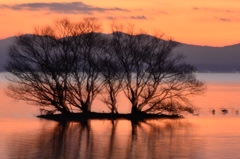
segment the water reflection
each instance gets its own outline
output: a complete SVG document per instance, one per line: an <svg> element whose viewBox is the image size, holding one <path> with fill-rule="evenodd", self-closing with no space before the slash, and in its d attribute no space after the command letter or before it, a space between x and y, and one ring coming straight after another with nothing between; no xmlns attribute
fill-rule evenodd
<svg viewBox="0 0 240 159"><path fill-rule="evenodd" d="M92 120L86 123L60 123L38 119L34 115L39 113L37 107L29 106L24 103L12 101L3 93L7 85L6 80L1 80L1 73L0 75L0 95L1 99L0 114L0 159L57 159L79 159L94 158L120 159L129 158L140 159L147 158L170 159L189 158L200 159L239 158L240 154L240 111L240 100L239 102L240 90L239 75L223 74L197 74L204 79L209 79L209 75L213 82L208 84L208 89L205 95L192 100L200 110L199 116L186 116L187 119L181 120L161 120L157 121L151 120L140 122L132 122L125 120L112 121L106 120ZM228 114L222 114L222 108L227 108ZM220 82L215 82L215 80L222 80L224 76L224 83ZM120 105L127 105L122 99ZM215 115L211 114L213 109L215 109ZM122 111L127 113L128 109Z"/></svg>
<svg viewBox="0 0 240 159"><path fill-rule="evenodd" d="M23 134L11 137L9 145L9 149L10 158L27 159L40 159L44 158L53 159L67 159L103 158L114 159L137 158L185 158L193 157L196 152L194 146L194 140L189 140L189 136L191 136L192 125L185 120L151 120L139 122L132 122L125 120L118 120L114 121L104 120L89 120L91 121L79 123L75 122L55 123L50 129L49 127L45 128L44 123L40 132Z"/></svg>

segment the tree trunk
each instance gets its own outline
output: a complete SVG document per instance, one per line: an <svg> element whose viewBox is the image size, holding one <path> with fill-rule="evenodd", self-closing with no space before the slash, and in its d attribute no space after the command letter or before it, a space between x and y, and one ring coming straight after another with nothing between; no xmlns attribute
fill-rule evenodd
<svg viewBox="0 0 240 159"><path fill-rule="evenodd" d="M82 109L81 109L83 114L86 114L88 112L87 107L85 104L83 106L82 104Z"/></svg>
<svg viewBox="0 0 240 159"><path fill-rule="evenodd" d="M68 109L64 108L60 110L61 114L69 114L70 112L71 111L67 108Z"/></svg>
<svg viewBox="0 0 240 159"><path fill-rule="evenodd" d="M65 105L61 105L54 100L52 100L51 103L56 109L57 110L60 112L62 113L60 114L67 114L71 112L69 108Z"/></svg>
<svg viewBox="0 0 240 159"><path fill-rule="evenodd" d="M140 111L142 110L138 109L138 98L134 97L133 98L132 103L131 114L138 114L142 112Z"/></svg>
<svg viewBox="0 0 240 159"><path fill-rule="evenodd" d="M132 106L131 110L131 114L139 114L140 112L137 107L133 106Z"/></svg>
<svg viewBox="0 0 240 159"><path fill-rule="evenodd" d="M114 93L111 97L112 103L111 113L114 114L114 113L118 114L117 105L116 107L117 103L117 102L115 94Z"/></svg>
<svg viewBox="0 0 240 159"><path fill-rule="evenodd" d="M81 109L83 114L88 114L90 111L91 113L91 111L89 107L89 103L85 103L82 105L82 109Z"/></svg>

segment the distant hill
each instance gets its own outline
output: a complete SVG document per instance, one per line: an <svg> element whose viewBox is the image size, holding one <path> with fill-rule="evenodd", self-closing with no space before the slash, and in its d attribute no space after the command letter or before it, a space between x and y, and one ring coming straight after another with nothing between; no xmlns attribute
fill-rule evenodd
<svg viewBox="0 0 240 159"><path fill-rule="evenodd" d="M12 44L15 38L13 37L11 37L6 39L0 40L0 71L5 71L4 67L6 64L8 58L7 54L9 46Z"/></svg>
<svg viewBox="0 0 240 159"><path fill-rule="evenodd" d="M240 71L240 44L233 45L229 46L221 47L198 46L194 45L182 44L181 46L175 49L176 52L180 52L184 54L186 57L185 61L193 65L197 68L198 71L205 72L233 72Z"/></svg>
<svg viewBox="0 0 240 159"><path fill-rule="evenodd" d="M178 47L173 51L175 52L184 54L186 58L185 59L186 62L191 64L196 67L199 72L234 72L239 71L240 73L240 44L232 45L231 46L219 47L199 46L195 45L181 44L182 45ZM5 65L8 58L7 54L9 46L13 43L15 37L11 37L6 39L0 40L0 71L4 71L4 65Z"/></svg>

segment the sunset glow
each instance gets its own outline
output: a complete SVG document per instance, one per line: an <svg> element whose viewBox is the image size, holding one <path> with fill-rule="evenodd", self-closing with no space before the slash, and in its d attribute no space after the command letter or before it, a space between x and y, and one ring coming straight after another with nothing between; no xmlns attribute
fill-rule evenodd
<svg viewBox="0 0 240 159"><path fill-rule="evenodd" d="M151 1L143 0L139 1L135 0L131 1L123 0L110 1L110 0L101 1L93 0L89 1L85 0L80 1L64 0L51 0L50 2L47 0L9 0L0 2L0 17L1 23L0 28L1 30L0 39L2 39L22 33L32 33L35 26L50 24L55 19L63 17L68 17L74 20L84 17L94 17L99 19L103 23L105 33L109 31L108 27L112 19L115 19L120 22L125 23L133 23L138 27L143 29L150 34L156 30L164 32L167 36L183 43L216 46L222 46L240 43L240 8L239 1L235 0L224 0L220 1L216 0L203 1L197 0L186 0L180 1L168 0L170 1L156 0Z"/></svg>

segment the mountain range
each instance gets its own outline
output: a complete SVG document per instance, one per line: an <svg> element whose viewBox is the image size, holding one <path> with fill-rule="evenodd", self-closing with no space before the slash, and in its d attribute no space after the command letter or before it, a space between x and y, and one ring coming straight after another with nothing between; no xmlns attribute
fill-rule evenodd
<svg viewBox="0 0 240 159"><path fill-rule="evenodd" d="M222 47L218 47L202 46L195 45L181 44L180 47L176 48L177 49L173 50L181 53L185 55L185 60L186 62L191 64L196 67L198 71L203 72L236 72L240 71L240 44L231 45Z"/></svg>
<svg viewBox="0 0 240 159"><path fill-rule="evenodd" d="M196 67L196 69L200 72L236 72L240 71L240 44L233 45L222 47L216 47L204 46L192 45L181 43L181 45L173 50L177 53L182 53L185 57L185 59L184 59L187 63L191 64ZM5 66L8 59L7 53L8 51L9 46L14 43L14 37L10 37L5 39L0 40L0 71L5 71L4 65Z"/></svg>

